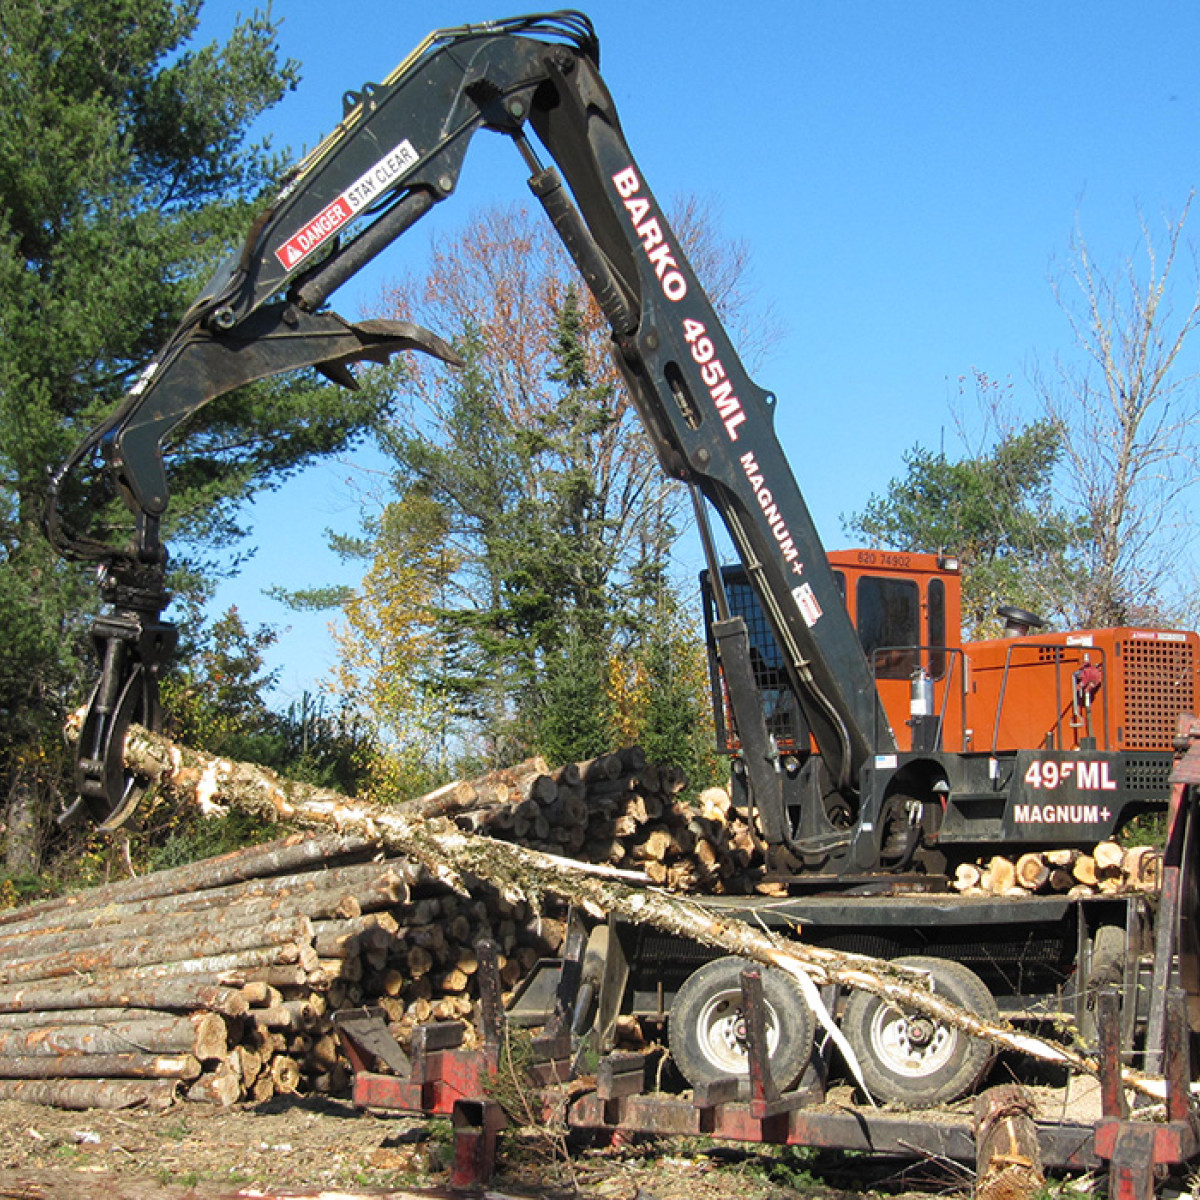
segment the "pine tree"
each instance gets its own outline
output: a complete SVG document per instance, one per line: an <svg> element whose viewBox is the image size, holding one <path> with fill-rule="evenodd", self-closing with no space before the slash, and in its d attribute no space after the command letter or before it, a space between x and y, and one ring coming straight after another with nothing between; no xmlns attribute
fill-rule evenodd
<svg viewBox="0 0 1200 1200"><path fill-rule="evenodd" d="M241 239L263 194L273 190L282 165L267 145L246 142L251 122L296 83L296 64L279 60L271 20L257 15L239 21L224 44L194 45L200 0L0 0L0 324L0 623L0 788L7 793L9 868L35 870L45 813L66 788L55 752L64 710L78 703L90 671L86 629L97 598L89 574L54 558L39 528L47 475L126 391L214 267ZM172 451L171 537L183 554L174 586L200 582L240 534L238 503L255 489L270 485L315 455L343 447L384 408L375 391L350 395L301 377L244 390L211 404ZM83 524L104 516L106 497L97 488L89 498L70 497L71 517Z"/></svg>
<svg viewBox="0 0 1200 1200"><path fill-rule="evenodd" d="M437 711L447 718L463 772L507 763L536 750L555 762L581 759L640 735L643 725L628 723L619 698L653 639L661 594L672 590L668 566L684 494L663 472L611 359L611 333L549 229L523 212L490 208L454 237L435 245L427 274L395 289L392 309L450 336L466 366L453 371L422 359L399 379L398 419L382 439L394 464L393 487L400 502L417 491L443 514L446 550L457 560L432 599L413 610L436 634ZM708 727L705 681L698 629L684 636L681 624L651 669L664 672L666 694L682 698L676 717L661 716L661 745L698 759L700 751L686 735ZM371 534L355 549L369 559L392 553ZM737 281L743 263L737 258L722 281L722 292ZM685 636L691 637L691 657L680 655Z"/></svg>

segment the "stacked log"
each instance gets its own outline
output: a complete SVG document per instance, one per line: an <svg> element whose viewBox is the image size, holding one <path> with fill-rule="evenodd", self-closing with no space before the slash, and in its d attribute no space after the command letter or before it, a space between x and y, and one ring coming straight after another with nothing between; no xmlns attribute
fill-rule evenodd
<svg viewBox="0 0 1200 1200"><path fill-rule="evenodd" d="M513 773L507 795L493 784L484 794L461 793L465 811L455 814L460 826L544 852L637 871L652 884L683 892L744 893L754 890L761 860L747 822L735 811L724 788L705 789L695 806L680 799L689 781L676 767L649 762L638 746L550 772L538 759Z"/></svg>
<svg viewBox="0 0 1200 1200"><path fill-rule="evenodd" d="M293 1092L342 1092L350 1079L332 1027L337 1010L367 1004L382 1007L398 1040L406 1046L417 1024L475 1017L479 942L488 937L499 945L501 986L510 992L540 959L558 953L565 927L562 915L504 899L491 888L471 886L469 896L457 894L425 870L382 855L370 838L298 834L273 843L0 914L0 1094L68 1107L166 1105L177 1096L223 1104ZM698 812L677 803L686 782L677 770L650 764L634 749L551 771L539 760L446 788L414 802L425 815L451 815L464 827L561 855L617 864L674 887L719 885L749 862L750 852L735 860L720 794Z"/></svg>
<svg viewBox="0 0 1200 1200"><path fill-rule="evenodd" d="M227 1103L301 1090L336 1090L344 1082L330 1023L334 1007L403 997L412 1018L470 1015L469 1005L444 1002L446 995L467 990L451 972L465 977L471 939L493 935L492 912L484 902L466 923L450 909L458 900L426 872L400 860L382 860L370 840L297 836L278 843L0 916L0 1094L68 1107L165 1105L182 1089L191 1098ZM411 960L403 980L396 967Z"/></svg>
<svg viewBox="0 0 1200 1200"><path fill-rule="evenodd" d="M1115 841L1105 841L1096 845L1090 854L1067 848L1024 853L1016 859L999 856L957 866L953 884L959 892L967 896L996 895L1016 897L1034 894L1063 894L1073 897L1157 892L1162 883L1162 851L1150 846L1123 847Z"/></svg>
<svg viewBox="0 0 1200 1200"><path fill-rule="evenodd" d="M316 915L337 911L349 895L381 907L399 900L403 879L365 860L375 847L365 839L295 835L278 842L0 914L0 1095L72 1107L168 1105L181 1088L201 1079L209 1064L227 1061L252 1007L243 986L253 978L318 966L311 928Z"/></svg>

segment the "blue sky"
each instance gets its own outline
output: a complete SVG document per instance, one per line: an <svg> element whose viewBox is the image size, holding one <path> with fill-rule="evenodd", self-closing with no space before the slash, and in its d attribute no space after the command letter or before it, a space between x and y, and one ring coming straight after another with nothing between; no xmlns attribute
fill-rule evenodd
<svg viewBox="0 0 1200 1200"><path fill-rule="evenodd" d="M1196 181L1200 124L1200 5L1169 0L1156 3L909 0L749 0L735 17L732 4L594 0L585 7L601 38L601 64L644 178L663 201L689 192L716 202L723 231L749 246L759 300L782 321L783 335L756 378L779 396L778 431L827 547L846 545L841 521L902 470L902 453L916 443L958 451L953 412L961 378L976 370L1012 384L1014 397L1031 398L1030 371L1067 347L1069 331L1049 283L1066 264L1076 220L1102 263L1114 263L1137 249L1139 212L1153 224L1179 213ZM431 29L529 11L525 3L340 0L335 4L279 3L281 52L301 63L303 83L259 124L279 148L308 149L339 119L341 92L384 77ZM296 616L262 594L270 585L310 586L346 577L324 546L323 529L354 530L360 492L372 484L370 456L314 469L256 504L251 516L257 553L242 575L219 590L218 606L236 603L249 622L279 625L280 698L286 701L327 674L333 659L324 616ZM333 300L350 319L369 311L384 282L417 265L432 230L458 228L481 205L525 200L524 170L511 147L479 135L459 191ZM246 3L206 0L200 37L222 37Z"/></svg>

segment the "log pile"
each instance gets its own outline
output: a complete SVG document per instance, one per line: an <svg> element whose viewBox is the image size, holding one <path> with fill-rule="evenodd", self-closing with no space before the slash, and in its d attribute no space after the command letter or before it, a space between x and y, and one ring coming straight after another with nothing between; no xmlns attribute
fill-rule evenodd
<svg viewBox="0 0 1200 1200"><path fill-rule="evenodd" d="M499 944L502 988L512 990L540 958L557 954L565 928L561 916L472 883L470 898L457 893L424 868L385 855L373 837L307 834L0 914L0 1095L67 1107L165 1106L179 1096L225 1104L294 1091L341 1093L350 1080L333 1031L335 1011L367 1004L383 1007L396 1038L406 1047L417 1023L475 1017L477 946L486 937ZM621 866L659 884L716 890L748 877L754 846L729 818L726 794L712 791L699 811L678 802L686 782L677 770L652 764L638 748L552 771L540 759L441 789L411 805L424 816L450 816L462 828L563 856Z"/></svg>
<svg viewBox="0 0 1200 1200"><path fill-rule="evenodd" d="M73 1108L169 1105L181 1091L187 1098L227 1104L293 1092L341 1092L349 1080L331 1025L334 1010L370 1003L384 1006L403 1045L418 1022L473 1017L474 947L486 936L501 944L501 981L511 989L541 956L554 955L561 943L563 923L481 887L476 900L457 895L420 866L380 856L378 844L365 838L298 834L281 841L0 915L0 1096Z"/></svg>
<svg viewBox="0 0 1200 1200"><path fill-rule="evenodd" d="M680 891L750 891L759 879L756 842L724 791L712 788L695 807L680 802L685 782L677 770L650 763L635 749L550 771L540 759L469 782L455 783L385 814L365 815L344 798L280 793L275 782L262 785L272 808L290 806L309 823L357 831L310 833L0 915L0 1095L69 1107L168 1105L178 1096L222 1104L292 1092L342 1092L350 1079L332 1028L336 1011L368 1004L382 1007L401 1046L408 1044L416 1024L475 1016L479 942L487 937L499 944L502 988L514 988L539 958L557 953L565 930L560 912L543 899L537 912L528 900L468 875L453 888L439 867L446 840L424 864L388 855L382 847L413 844L396 834L448 818L461 829L552 855L537 868L559 870L581 861ZM1102 856L1048 852L1044 880L1022 859L1019 874L1029 890L1050 886L1053 874L1092 861L1098 888L1117 869ZM172 759L176 779L202 791L211 766L191 779L195 769ZM1154 877L1154 856L1139 853L1143 880Z"/></svg>
<svg viewBox="0 0 1200 1200"><path fill-rule="evenodd" d="M464 810L453 787L398 809L283 780L266 770L178 747L167 739L135 726L130 729L124 748L125 766L143 775L176 802L208 812L221 811L214 798L239 811L287 820L327 836L352 834L424 868L430 876L473 904L479 902L481 881L494 888L511 912L525 902L545 912L552 902L573 905L597 919L607 916L690 939L721 953L747 958L790 974L808 995L826 985L860 990L1002 1048L1092 1076L1099 1072L1095 1060L1059 1041L986 1020L930 990L928 977L906 966L796 940L789 933L759 928L662 889L630 885L617 868L590 864L467 833L436 813ZM1143 1095L1161 1099L1164 1084L1129 1068L1121 1068L1122 1082ZM827 1028L856 1075L854 1052L832 1024ZM275 1000L264 987L262 1001Z"/></svg>
<svg viewBox="0 0 1200 1200"><path fill-rule="evenodd" d="M1150 846L1123 847L1114 841L1103 841L1088 854L1074 849L1055 849L1026 853L1014 859L1001 856L958 865L953 883L961 894L969 896L1004 896L1017 897L1034 894L1064 894L1071 897L1126 894L1134 892L1156 893L1162 884L1162 851Z"/></svg>
<svg viewBox="0 0 1200 1200"><path fill-rule="evenodd" d="M221 1090L215 1071L226 1075L240 1048L256 1043L259 1025L251 1011L258 988L265 997L273 982L296 983L321 967L313 944L316 923L353 905L380 908L400 900L407 883L402 873L364 861L374 849L365 839L295 836L282 841L0 914L0 1096L75 1107L164 1106L183 1088Z"/></svg>
<svg viewBox="0 0 1200 1200"><path fill-rule="evenodd" d="M654 885L681 892L744 893L755 890L761 858L747 822L735 810L725 789L705 789L694 806L679 799L689 781L676 767L648 762L640 747L551 771L538 758L508 772L496 772L480 783L453 785L454 815L461 828L544 852L637 871Z"/></svg>

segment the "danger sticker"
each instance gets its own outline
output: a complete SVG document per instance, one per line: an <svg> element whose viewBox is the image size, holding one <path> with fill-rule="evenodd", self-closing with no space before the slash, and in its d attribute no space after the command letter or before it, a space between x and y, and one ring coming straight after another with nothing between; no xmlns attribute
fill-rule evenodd
<svg viewBox="0 0 1200 1200"><path fill-rule="evenodd" d="M823 611L810 584L805 583L792 590L792 595L807 625L812 628L823 614Z"/></svg>
<svg viewBox="0 0 1200 1200"><path fill-rule="evenodd" d="M409 140L405 139L361 175L334 200L275 251L277 259L286 270L292 270L357 214L392 186L419 162L419 156Z"/></svg>

